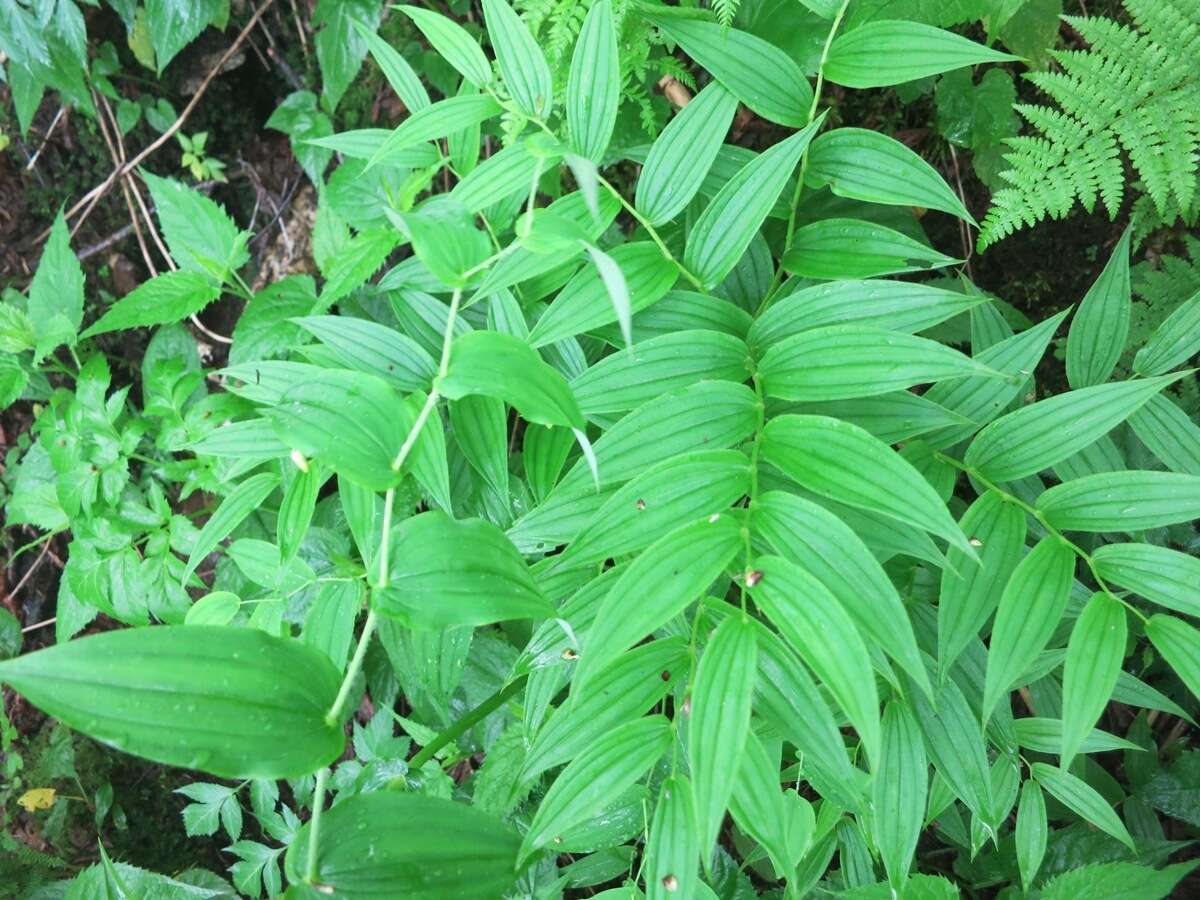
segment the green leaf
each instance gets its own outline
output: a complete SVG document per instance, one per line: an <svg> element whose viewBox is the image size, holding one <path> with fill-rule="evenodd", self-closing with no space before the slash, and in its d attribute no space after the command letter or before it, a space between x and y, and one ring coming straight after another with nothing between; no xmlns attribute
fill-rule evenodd
<svg viewBox="0 0 1200 900"><path fill-rule="evenodd" d="M1137 852L1132 839L1122 822L1104 797L1082 780L1061 769L1053 767L1045 763L1036 762L1031 765L1031 774L1038 783L1055 798L1086 821L1122 842L1133 852Z"/></svg>
<svg viewBox="0 0 1200 900"><path fill-rule="evenodd" d="M61 644L0 663L0 678L58 721L113 747L163 764L197 769L227 778L288 778L307 775L341 755L344 739L340 725L326 720L341 680L326 657L296 640L272 637L257 629L188 625L116 630Z"/></svg>
<svg viewBox="0 0 1200 900"><path fill-rule="evenodd" d="M471 213L477 213L519 192L528 192L535 173L549 165L551 161L535 155L530 152L526 141L518 141L500 150L479 165L457 183L448 196L460 203Z"/></svg>
<svg viewBox="0 0 1200 900"><path fill-rule="evenodd" d="M567 383L558 372L542 360L528 344L516 337L495 332L475 331L458 336L451 345L448 373L435 381L435 390L452 400L476 394L498 398L512 406L529 422L550 426L566 426L580 431L586 424Z"/></svg>
<svg viewBox="0 0 1200 900"><path fill-rule="evenodd" d="M480 89L487 86L492 80L491 66L476 40L461 26L452 20L436 12L409 5L398 5L396 8L412 19L436 52L470 82Z"/></svg>
<svg viewBox="0 0 1200 900"><path fill-rule="evenodd" d="M320 470L318 466L311 466L294 477L286 488L278 511L276 532L282 564L287 565L295 555L311 524L319 492L329 474Z"/></svg>
<svg viewBox="0 0 1200 900"><path fill-rule="evenodd" d="M180 321L200 311L219 296L220 289L210 278L190 271L178 270L163 273L142 283L130 293L115 303L80 336L85 338L114 331L165 324Z"/></svg>
<svg viewBox="0 0 1200 900"><path fill-rule="evenodd" d="M612 587L597 612L595 620L584 641L572 686L573 693L584 694L589 680L597 675L611 660L686 608L720 575L742 546L741 524L735 514L716 514L673 530L659 539L638 556Z"/></svg>
<svg viewBox="0 0 1200 900"><path fill-rule="evenodd" d="M874 778L873 812L874 838L891 884L898 889L906 880L914 859L917 843L925 817L929 775L925 750L920 728L911 711L901 701L891 701L885 709L881 727L881 759Z"/></svg>
<svg viewBox="0 0 1200 900"><path fill-rule="evenodd" d="M344 671L349 655L349 649L354 636L354 623L361 607L365 589L360 581L331 581L321 584L304 620L300 638L329 657L339 672Z"/></svg>
<svg viewBox="0 0 1200 900"><path fill-rule="evenodd" d="M1028 892L1032 886L1045 854L1048 834L1048 825L1044 797L1037 781L1028 778L1022 786L1015 827L1015 843L1018 866L1023 889Z"/></svg>
<svg viewBox="0 0 1200 900"><path fill-rule="evenodd" d="M362 285L381 268L389 255L400 241L398 233L391 227L378 227L361 231L339 250L330 267L320 295L319 308L326 309Z"/></svg>
<svg viewBox="0 0 1200 900"><path fill-rule="evenodd" d="M781 49L753 34L717 24L694 19L660 16L651 18L657 28L668 38L676 43L739 100L760 116L781 125L800 127L807 126L814 93L800 66Z"/></svg>
<svg viewBox="0 0 1200 900"><path fill-rule="evenodd" d="M602 272L595 268L587 267L578 272L563 288L532 329L528 339L531 346L540 347L594 329L619 319L619 314L610 301L610 290ZM635 242L621 245L611 251L610 259L619 269L624 278L629 298L630 313L637 312L651 305L664 296L674 283L678 273L671 261L651 242Z"/></svg>
<svg viewBox="0 0 1200 900"><path fill-rule="evenodd" d="M900 455L862 429L834 418L806 415L783 415L772 419L763 430L760 453L763 460L775 466L797 483L819 495L855 507L870 510L942 537L974 559L975 552L948 512L940 498L920 473Z"/></svg>
<svg viewBox="0 0 1200 900"><path fill-rule="evenodd" d="M554 611L537 586L520 554L497 526L479 519L457 521L437 510L410 517L394 528L391 535L391 561L387 586L372 592L374 609L413 628L431 630L460 625L476 626L514 619L552 617Z"/></svg>
<svg viewBox="0 0 1200 900"><path fill-rule="evenodd" d="M330 149L314 144L311 140L329 137L333 132L333 126L328 116L319 109L317 96L311 92L302 90L290 93L274 111L266 123L265 127L279 130L288 135L292 151L313 184L321 183L324 172L333 155Z"/></svg>
<svg viewBox="0 0 1200 900"><path fill-rule="evenodd" d="M709 289L715 287L734 269L764 221L811 140L823 123L823 114L816 121L750 160L721 189L705 208L688 235L683 264Z"/></svg>
<svg viewBox="0 0 1200 900"><path fill-rule="evenodd" d="M503 82L518 107L529 117L540 118L547 114L553 105L553 95L551 74L543 52L523 21L505 0L483 0L482 5L487 28Z"/></svg>
<svg viewBox="0 0 1200 900"><path fill-rule="evenodd" d="M878 132L856 128L840 128L816 137L810 148L805 176L806 185L817 188L827 185L835 195L872 203L942 210L974 224L974 220L959 198L936 170L901 142Z"/></svg>
<svg viewBox="0 0 1200 900"><path fill-rule="evenodd" d="M362 160L371 160L392 134L391 130L379 128L368 128L345 131L323 137L310 138L305 142L316 147L339 153L351 159ZM385 168L426 168L438 165L440 152L434 144L426 142L412 145L396 152L385 162ZM348 168L343 171L348 174L356 170Z"/></svg>
<svg viewBox="0 0 1200 900"><path fill-rule="evenodd" d="M1132 591L1159 605L1194 616L1200 616L1200 592L1195 588L1200 582L1200 560L1193 556L1163 547L1140 543L1113 543L1099 547L1094 553L1092 559L1098 575L1106 581Z"/></svg>
<svg viewBox="0 0 1200 900"><path fill-rule="evenodd" d="M814 827L811 805L793 793L786 795L781 791L779 753L771 753L751 728L746 734L745 744L737 774L733 780L733 792L729 802L730 812L739 828L759 842L771 860L776 872L786 872L792 869L806 848L805 831L810 839Z"/></svg>
<svg viewBox="0 0 1200 900"><path fill-rule="evenodd" d="M1171 471L1200 476L1200 427L1169 397L1160 394L1152 398L1131 416L1128 421L1134 432L1153 454Z"/></svg>
<svg viewBox="0 0 1200 900"><path fill-rule="evenodd" d="M760 496L751 508L751 520L755 534L766 540L778 554L804 567L828 589L854 621L857 629L891 656L924 690L929 687L925 669L908 616L898 592L868 548L853 530L835 515L817 504L797 496L780 491L771 491Z"/></svg>
<svg viewBox="0 0 1200 900"><path fill-rule="evenodd" d="M1200 630L1178 618L1157 613L1151 617L1145 628L1147 636L1173 670L1177 673L1194 696L1200 697Z"/></svg>
<svg viewBox="0 0 1200 900"><path fill-rule="evenodd" d="M756 582L749 588L754 599L806 663L828 688L859 734L869 758L877 768L880 760L879 704L868 651L852 621L837 599L815 578L800 566L778 557L765 556L754 562Z"/></svg>
<svg viewBox="0 0 1200 900"><path fill-rule="evenodd" d="M269 496L279 483L279 476L270 472L263 472L248 478L232 490L206 522L193 543L190 554L180 582L186 584L189 578L208 554Z"/></svg>
<svg viewBox="0 0 1200 900"><path fill-rule="evenodd" d="M566 110L568 131L571 137L571 145L577 153L597 164L601 163L610 142L620 102L621 75L616 30L610 0L597 0L588 12L578 36L572 57L567 86Z"/></svg>
<svg viewBox="0 0 1200 900"><path fill-rule="evenodd" d="M1185 362L1200 349L1200 291L1181 304L1160 324L1144 347L1135 356L1133 369L1139 374L1146 376L1162 374Z"/></svg>
<svg viewBox="0 0 1200 900"><path fill-rule="evenodd" d="M995 609L1004 587L1021 559L1024 550L1027 522L1024 511L995 491L986 491L970 506L959 521L960 528L976 546L979 564L975 566L963 552L953 547L947 553L947 565L942 569L937 618L938 632L938 675L944 679L959 656L971 641L983 628Z"/></svg>
<svg viewBox="0 0 1200 900"><path fill-rule="evenodd" d="M400 218L410 237L415 255L434 277L447 286L460 289L466 286L470 272L478 267L489 255L490 245L486 234L475 227L473 215L452 198L436 197L422 204L418 210L405 214Z"/></svg>
<svg viewBox="0 0 1200 900"><path fill-rule="evenodd" d="M516 859L521 840L515 829L496 818L466 804L419 793L387 790L353 796L333 806L322 815L314 881L336 896L350 898L381 898L402 896L414 900L440 900L453 896L501 897L516 881ZM290 842L285 860L285 872L293 885L303 883L309 864L311 825L305 825Z"/></svg>
<svg viewBox="0 0 1200 900"><path fill-rule="evenodd" d="M882 329L852 324L827 326L804 331L772 345L762 357L757 372L767 395L791 401L821 402L878 395L907 388L916 384L988 373L979 363L951 348L932 340Z"/></svg>
<svg viewBox="0 0 1200 900"><path fill-rule="evenodd" d="M437 370L437 363L416 341L397 330L368 320L343 315L297 317L294 322L317 339L330 350L340 366L382 378L397 390L402 392L427 391Z"/></svg>
<svg viewBox="0 0 1200 900"><path fill-rule="evenodd" d="M659 225L677 216L697 194L728 132L737 108L737 98L714 80L702 90L671 119L650 147L636 184L635 207L654 225Z"/></svg>
<svg viewBox="0 0 1200 900"><path fill-rule="evenodd" d="M145 4L145 22L149 38L153 46L157 69L159 75L180 51L194 40L211 22L215 22L222 13L223 4L218 0L148 0Z"/></svg>
<svg viewBox="0 0 1200 900"><path fill-rule="evenodd" d="M1199 864L1192 860L1158 869L1127 862L1091 863L1060 874L1045 884L1039 894L1040 900L1074 900L1083 896L1091 900L1160 900L1174 895L1175 886Z"/></svg>
<svg viewBox="0 0 1200 900"><path fill-rule="evenodd" d="M316 53L322 76L323 94L330 110L335 109L359 70L368 50L367 42L353 26L359 24L373 32L379 25L381 8L375 0L319 0L312 15L312 26L318 29L314 40Z"/></svg>
<svg viewBox="0 0 1200 900"><path fill-rule="evenodd" d="M1063 531L1110 532L1131 532L1147 530L1200 518L1200 477L1167 472L1134 470L1087 475L1052 487L1038 497L1036 507L1053 527Z"/></svg>
<svg viewBox="0 0 1200 900"><path fill-rule="evenodd" d="M534 853L552 843L555 837L604 808L612 799L637 781L669 747L672 734L670 724L663 716L651 716L630 722L611 730L576 757L556 778L537 810L521 845L518 861L518 867Z"/></svg>
<svg viewBox="0 0 1200 900"><path fill-rule="evenodd" d="M986 721L998 701L1004 696L1044 649L1062 617L1069 600L1075 565L1075 551L1059 537L1049 536L1040 541L1017 566L1005 587L998 606L991 637L983 699L983 714Z"/></svg>
<svg viewBox="0 0 1200 900"><path fill-rule="evenodd" d="M240 231L221 206L202 194L176 181L159 177L141 170L140 175L149 187L165 241L175 262L181 269L207 276L219 284L248 260L247 233Z"/></svg>
<svg viewBox="0 0 1200 900"><path fill-rule="evenodd" d="M986 748L980 725L961 689L953 679L947 679L938 685L932 702L920 692L910 692L909 698L920 725L930 759L946 784L978 818L993 827L999 823L992 823L991 778Z"/></svg>
<svg viewBox="0 0 1200 900"><path fill-rule="evenodd" d="M989 62L1009 62L1018 58L991 49L942 29L910 21L886 20L869 22L836 37L831 44L823 69L825 77L834 83L853 88L868 88L900 84L959 68Z"/></svg>
<svg viewBox="0 0 1200 900"><path fill-rule="evenodd" d="M374 30L367 27L357 20L352 20L351 24L364 42L392 88L410 112L416 112L431 105L428 93L410 64L390 45L376 34Z"/></svg>
<svg viewBox="0 0 1200 900"><path fill-rule="evenodd" d="M1125 347L1131 311L1131 288L1129 259L1132 228L1127 228L1114 249L1103 271L1088 291L1073 318L1066 345L1066 371L1071 388L1081 388L1102 383L1110 377Z"/></svg>
<svg viewBox="0 0 1200 900"><path fill-rule="evenodd" d="M733 789L733 781L728 772L731 761L741 760L750 723L751 704L756 672L756 649L755 632L746 615L729 616L715 630L704 649L692 684L688 739L689 762L696 805L696 826L699 833L702 858L707 858L717 838Z"/></svg>
<svg viewBox="0 0 1200 900"><path fill-rule="evenodd" d="M1160 377L1103 384L1062 393L1016 410L989 424L972 442L964 458L965 463L990 480L1000 482L1020 479L1061 462L1095 441L1118 425L1160 391L1181 376L1169 375Z"/></svg>
<svg viewBox="0 0 1200 900"><path fill-rule="evenodd" d="M961 261L945 255L893 229L867 221L845 218L828 218L806 225L797 230L782 259L782 265L789 272L809 278L831 280L923 271L955 264Z"/></svg>
<svg viewBox="0 0 1200 900"><path fill-rule="evenodd" d="M646 845L646 900L671 900L675 897L693 897L700 883L697 863L701 854L700 836L697 829L692 787L684 775L673 775L663 782ZM617 900L624 894L619 894L612 900Z"/></svg>
<svg viewBox="0 0 1200 900"><path fill-rule="evenodd" d="M484 94L467 94L441 100L414 113L392 131L369 159L367 169L396 159L401 153L426 142L445 138L454 133L478 124L499 114L502 107L491 97Z"/></svg>
<svg viewBox="0 0 1200 900"><path fill-rule="evenodd" d="M507 497L509 487L507 409L502 401L482 396L468 396L449 404L450 421L455 441L471 465L499 496Z"/></svg>
<svg viewBox="0 0 1200 900"><path fill-rule="evenodd" d="M237 595L227 591L216 591L206 595L195 602L188 610L185 616L184 623L188 625L228 625L236 616L240 608L240 600Z"/></svg>
<svg viewBox="0 0 1200 900"><path fill-rule="evenodd" d="M61 209L57 214L29 289L28 317L36 340L35 360L40 360L63 343L74 346L82 319L84 300L84 277L79 263L70 247L70 235Z"/></svg>
<svg viewBox="0 0 1200 900"><path fill-rule="evenodd" d="M1034 717L1015 718L1012 723L1012 732L1018 746L1038 752L1058 755L1063 748L1064 720ZM1083 733L1083 737L1077 748L1078 753L1093 753L1117 750L1142 751L1146 749L1137 744L1095 728L1088 727Z"/></svg>
<svg viewBox="0 0 1200 900"><path fill-rule="evenodd" d="M1060 757L1063 766L1067 767L1107 705L1117 680L1125 653L1127 626L1124 607L1111 595L1096 592L1091 598L1073 627L1068 644L1063 673L1063 737Z"/></svg>

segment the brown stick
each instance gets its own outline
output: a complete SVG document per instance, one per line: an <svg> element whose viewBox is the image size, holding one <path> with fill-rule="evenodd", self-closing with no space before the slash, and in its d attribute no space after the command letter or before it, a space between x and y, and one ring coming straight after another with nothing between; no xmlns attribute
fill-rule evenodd
<svg viewBox="0 0 1200 900"><path fill-rule="evenodd" d="M135 156L117 168L102 182L91 190L72 206L64 215L68 220L78 214L78 219L72 229L73 236L99 200L112 188L119 178L135 168L167 142L179 131L198 105L209 85L246 39L266 10L273 4L275 0L263 0L236 38L205 77L196 93L168 129ZM49 235L49 228L35 238L35 243L42 243Z"/></svg>
<svg viewBox="0 0 1200 900"><path fill-rule="evenodd" d="M115 167L119 168L125 162L125 154L119 126L106 100L93 90L93 100L98 109L97 119L102 137ZM119 180L130 218L143 259L152 276L156 276L157 272L144 237L129 187L127 175ZM114 142L112 134L116 134L117 142ZM114 131L110 134L109 123Z"/></svg>

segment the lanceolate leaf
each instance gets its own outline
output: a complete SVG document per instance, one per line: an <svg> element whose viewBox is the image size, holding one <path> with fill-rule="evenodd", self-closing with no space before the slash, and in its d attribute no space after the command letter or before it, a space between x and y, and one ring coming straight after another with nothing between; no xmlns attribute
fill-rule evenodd
<svg viewBox="0 0 1200 900"><path fill-rule="evenodd" d="M668 221L680 213L697 193L723 142L736 111L737 98L714 80L697 94L666 126L651 146L637 181L635 200L636 207L654 226Z"/></svg>
<svg viewBox="0 0 1200 900"><path fill-rule="evenodd" d="M502 108L489 96L482 94L468 94L444 99L414 113L392 131L368 162L368 168L387 162L404 150L427 141L443 138L499 114Z"/></svg>
<svg viewBox="0 0 1200 900"><path fill-rule="evenodd" d="M1037 781L1028 778L1022 786L1015 828L1015 839L1017 859L1022 885L1026 892L1030 889L1044 857L1047 843L1048 827L1045 801Z"/></svg>
<svg viewBox="0 0 1200 900"><path fill-rule="evenodd" d="M1045 647L1060 620L1068 602L1075 565L1075 554L1072 548L1056 536L1048 536L1040 541L1018 565L1006 585L998 607L991 637L983 704L984 718L988 717L998 702Z"/></svg>
<svg viewBox="0 0 1200 900"><path fill-rule="evenodd" d="M733 789L733 781L728 772L730 761L741 759L750 723L751 703L756 672L756 632L748 619L740 615L731 615L717 627L704 650L691 688L688 746L696 809L696 818L702 852L705 858L716 839Z"/></svg>
<svg viewBox="0 0 1200 900"><path fill-rule="evenodd" d="M476 40L457 23L435 12L411 5L401 5L397 7L414 22L437 52L469 81L479 88L486 86L492 79L491 66Z"/></svg>
<svg viewBox="0 0 1200 900"><path fill-rule="evenodd" d="M279 478L274 473L264 472L248 478L231 491L202 528L193 545L181 581L185 584L207 555L252 512L257 509L278 484Z"/></svg>
<svg viewBox="0 0 1200 900"><path fill-rule="evenodd" d="M1169 397L1160 394L1152 398L1131 416L1128 421L1136 435L1169 470L1190 475L1200 475L1200 427Z"/></svg>
<svg viewBox="0 0 1200 900"><path fill-rule="evenodd" d="M818 494L852 506L874 511L941 536L973 558L976 554L933 489L920 473L889 447L856 426L825 416L785 415L772 419L763 430L760 455L802 486ZM847 459L859 460L859 464L850 469L844 464Z"/></svg>
<svg viewBox="0 0 1200 900"><path fill-rule="evenodd" d="M847 87L866 88L900 84L962 67L988 62L1014 61L1016 57L990 49L948 31L911 21L885 20L869 22L835 38L830 48L823 70L829 80Z"/></svg>
<svg viewBox="0 0 1200 900"><path fill-rule="evenodd" d="M1053 767L1045 763L1035 762L1031 768L1032 777L1056 799L1086 821L1121 841L1132 851L1136 852L1132 838L1107 800L1085 782L1062 769Z"/></svg>
<svg viewBox="0 0 1200 900"><path fill-rule="evenodd" d="M413 792L383 791L355 796L332 807L322 815L315 872L318 885L340 897L384 899L400 895L415 900L433 900L453 896L503 896L517 879L516 860L521 839L514 828L467 804ZM292 884L302 884L309 869L310 825L304 826L290 843L286 858L286 870Z"/></svg>
<svg viewBox="0 0 1200 900"><path fill-rule="evenodd" d="M357 20L352 20L351 24L365 42L370 52L396 94L411 112L416 112L429 106L431 102L428 94L416 73L405 59L388 43Z"/></svg>
<svg viewBox="0 0 1200 900"><path fill-rule="evenodd" d="M965 457L965 462L993 481L1011 481L1030 475L1064 460L1093 442L1123 421L1179 376L1163 376L1154 378L1104 384L1062 393L1012 412L987 426L973 441Z"/></svg>
<svg viewBox="0 0 1200 900"><path fill-rule="evenodd" d="M1200 476L1154 471L1123 471L1094 474L1072 480L1049 489L1038 498L1037 507L1051 524L1058 529L1094 532L1135 532L1193 520L1200 517Z"/></svg>
<svg viewBox="0 0 1200 900"><path fill-rule="evenodd" d="M75 640L0 663L0 678L62 723L116 748L163 764L198 769L226 778L290 778L309 774L341 755L344 741L341 724L325 719L339 688L340 677L325 654L294 639L273 637L255 628L185 625L116 630Z"/></svg>
<svg viewBox="0 0 1200 900"><path fill-rule="evenodd" d="M708 288L716 286L732 271L765 219L812 137L821 127L823 117L749 161L712 199L688 235L683 264Z"/></svg>
<svg viewBox="0 0 1200 900"><path fill-rule="evenodd" d="M980 724L957 683L951 678L939 685L932 703L920 692L911 693L911 702L925 740L930 760L950 788L978 818L986 822L991 818L991 779L987 755Z"/></svg>
<svg viewBox="0 0 1200 900"><path fill-rule="evenodd" d="M1187 361L1200 347L1200 291L1180 305L1161 323L1145 346L1134 357L1134 370L1143 375L1159 375Z"/></svg>
<svg viewBox="0 0 1200 900"><path fill-rule="evenodd" d="M1146 633L1151 642L1196 697L1200 697L1200 630L1179 618L1156 613L1146 625Z"/></svg>
<svg viewBox="0 0 1200 900"><path fill-rule="evenodd" d="M1132 229L1128 227L1115 247L1105 267L1082 301L1072 321L1066 348L1066 369L1069 383L1075 389L1103 383L1110 376L1125 347L1131 311L1131 291L1129 258Z"/></svg>
<svg viewBox="0 0 1200 900"><path fill-rule="evenodd" d="M928 765L920 728L911 711L899 701L891 701L885 710L882 721L881 758L874 780L873 817L875 840L892 886L903 885L911 866L922 824L925 817L928 782Z"/></svg>
<svg viewBox="0 0 1200 900"><path fill-rule="evenodd" d="M829 689L858 732L870 760L877 766L880 759L878 700L868 651L851 619L831 593L803 568L781 558L768 556L756 560L751 591L757 603L809 666Z"/></svg>
<svg viewBox="0 0 1200 900"><path fill-rule="evenodd" d="M813 97L812 89L799 66L786 53L767 41L746 32L712 23L689 19L660 17L654 19L655 24L666 36L680 45L686 53L707 70L744 104L761 116L778 124L799 127L807 124Z"/></svg>
<svg viewBox="0 0 1200 900"><path fill-rule="evenodd" d="M551 75L544 54L523 21L505 0L482 0L483 11L491 41L504 83L519 108L530 117L542 117L550 108L553 101Z"/></svg>
<svg viewBox="0 0 1200 900"><path fill-rule="evenodd" d="M790 833L792 823L792 810L781 789L778 753L771 753L751 728L747 734L729 805L730 811L739 827L757 840L769 856L777 872L787 872L794 864L793 860L803 854L805 847L795 839L802 836Z"/></svg>
<svg viewBox="0 0 1200 900"><path fill-rule="evenodd" d="M598 0L591 7L580 31L573 54L567 88L567 119L572 145L579 154L597 164L601 163L611 138L619 104L621 82L617 40L610 0Z"/></svg>
<svg viewBox="0 0 1200 900"><path fill-rule="evenodd" d="M697 826L692 787L686 777L676 774L663 782L646 846L646 900L671 900L675 897L693 897L700 882L698 868L701 851L701 843Z"/></svg>
<svg viewBox="0 0 1200 900"><path fill-rule="evenodd" d="M1105 544L1093 553L1093 561L1099 575L1112 584L1135 592L1159 605L1194 616L1200 616L1200 559L1168 548L1138 543Z"/></svg>
<svg viewBox="0 0 1200 900"><path fill-rule="evenodd" d="M1089 601L1072 630L1063 671L1063 740L1060 763L1066 768L1106 706L1116 683L1124 656L1127 633L1126 613L1123 606L1112 596L1104 593L1095 593Z"/></svg>
<svg viewBox="0 0 1200 900"><path fill-rule="evenodd" d="M787 271L807 278L828 280L852 278L869 278L875 276L928 270L954 264L955 259L888 227L871 222L845 218L829 218L812 223L797 230L780 263Z"/></svg>
<svg viewBox="0 0 1200 900"><path fill-rule="evenodd" d="M651 716L627 723L610 731L590 746L560 773L541 802L521 845L518 865L538 850L551 844L555 837L598 812L645 773L668 748L671 738L670 724L662 716Z"/></svg>

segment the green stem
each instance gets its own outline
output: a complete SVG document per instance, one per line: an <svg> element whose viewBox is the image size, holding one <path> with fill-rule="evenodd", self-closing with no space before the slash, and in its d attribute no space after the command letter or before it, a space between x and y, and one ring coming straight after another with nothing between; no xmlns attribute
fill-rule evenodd
<svg viewBox="0 0 1200 900"><path fill-rule="evenodd" d="M324 805L324 796L329 775L329 768L322 768L317 772L313 798L313 811L310 824L305 882L311 885L315 883L318 872L318 858L320 823Z"/></svg>
<svg viewBox="0 0 1200 900"><path fill-rule="evenodd" d="M603 177L598 175L598 180L618 201L622 206L648 234L663 255L675 265L682 276L700 292L707 294L707 290L697 277L692 273L678 260L667 246L652 224L621 194L619 190Z"/></svg>
<svg viewBox="0 0 1200 900"><path fill-rule="evenodd" d="M326 723L331 726L335 726L339 724L354 681L362 667L371 637L377 625L377 617L374 610L370 610L364 622L363 628L353 656L350 662L337 695L325 718Z"/></svg>
<svg viewBox="0 0 1200 900"><path fill-rule="evenodd" d="M457 739L505 703L523 687L526 677L522 675L503 687L482 703L470 711L452 725L437 735L433 740L410 759L408 764L410 770L417 771L427 762L434 758L440 750Z"/></svg>

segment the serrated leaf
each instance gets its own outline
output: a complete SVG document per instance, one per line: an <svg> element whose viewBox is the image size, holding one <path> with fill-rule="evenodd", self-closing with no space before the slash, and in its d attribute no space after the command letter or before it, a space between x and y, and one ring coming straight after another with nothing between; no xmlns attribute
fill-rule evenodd
<svg viewBox="0 0 1200 900"><path fill-rule="evenodd" d="M928 765L920 728L911 711L899 701L891 701L884 710L881 727L881 757L874 779L873 812L874 838L891 884L897 888L904 884L911 867L925 814L928 785Z"/></svg>
<svg viewBox="0 0 1200 900"><path fill-rule="evenodd" d="M409 17L422 33L436 52L465 78L479 88L487 87L492 77L491 66L476 40L461 26L452 20L436 12L409 5L400 5L395 7Z"/></svg>
<svg viewBox="0 0 1200 900"><path fill-rule="evenodd" d="M140 175L148 186L155 205L163 236L173 258L180 268L207 276L219 284L249 259L246 245L248 234L239 230L222 207L207 197L181 183L142 171Z"/></svg>
<svg viewBox="0 0 1200 900"><path fill-rule="evenodd" d="M1134 592L1159 605L1195 616L1200 616L1200 559L1168 548L1139 543L1117 543L1100 546L1092 556L1098 574L1108 582Z"/></svg>
<svg viewBox="0 0 1200 900"><path fill-rule="evenodd" d="M958 68L989 62L1009 62L1018 58L994 50L942 29L912 21L885 20L866 23L836 37L830 46L823 70L825 77L834 83L853 88L868 88L900 84Z"/></svg>
<svg viewBox="0 0 1200 900"><path fill-rule="evenodd" d="M1119 840L1132 851L1136 852L1134 843L1124 825L1104 797L1082 780L1061 769L1053 767L1045 763L1036 762L1031 765L1031 774L1046 791L1083 819Z"/></svg>
<svg viewBox="0 0 1200 900"><path fill-rule="evenodd" d="M381 268L394 248L400 243L400 236L392 227L378 227L364 230L355 235L337 254L326 273L326 281L321 290L319 308L326 309L362 285Z"/></svg>
<svg viewBox="0 0 1200 900"><path fill-rule="evenodd" d="M219 296L221 289L208 277L191 271L180 270L166 272L144 282L127 295L116 302L94 323L81 334L85 338L114 331L165 324L182 320L200 311Z"/></svg>
<svg viewBox="0 0 1200 900"><path fill-rule="evenodd" d="M579 154L597 164L602 162L613 132L620 100L621 79L616 30L611 3L607 0L599 0L591 6L580 30L573 53L568 77L566 106L567 124L572 146Z"/></svg>
<svg viewBox="0 0 1200 900"><path fill-rule="evenodd" d="M870 278L874 276L924 271L954 264L959 261L886 226L861 220L845 218L827 218L798 228L780 263L786 271L809 278L826 280Z"/></svg>
<svg viewBox="0 0 1200 900"><path fill-rule="evenodd" d="M70 237L63 213L58 211L29 289L28 316L36 341L35 359L40 360L61 344L74 345L83 314L84 298L84 276L79 263L69 245Z"/></svg>
<svg viewBox="0 0 1200 900"><path fill-rule="evenodd" d="M1132 228L1128 228L1119 240L1102 272L1085 296L1073 318L1066 346L1066 369L1069 384L1075 389L1103 383L1111 375L1125 347L1131 310L1131 292L1129 258Z"/></svg>
<svg viewBox="0 0 1200 900"><path fill-rule="evenodd" d="M1038 497L1036 507L1053 527L1063 531L1108 532L1136 532L1189 521L1200 518L1200 476L1154 471L1121 471L1094 474L1068 481L1047 490Z"/></svg>
<svg viewBox="0 0 1200 900"><path fill-rule="evenodd" d="M1094 900L1160 900L1173 895L1175 886L1199 864L1193 860L1155 869L1149 866L1125 862L1091 863L1060 874L1046 883L1039 894L1042 900L1073 900L1082 896Z"/></svg>
<svg viewBox="0 0 1200 900"><path fill-rule="evenodd" d="M505 0L483 0L482 6L487 28L503 82L519 108L527 115L534 118L542 117L550 110L553 100L551 74L543 52L521 18Z"/></svg>

